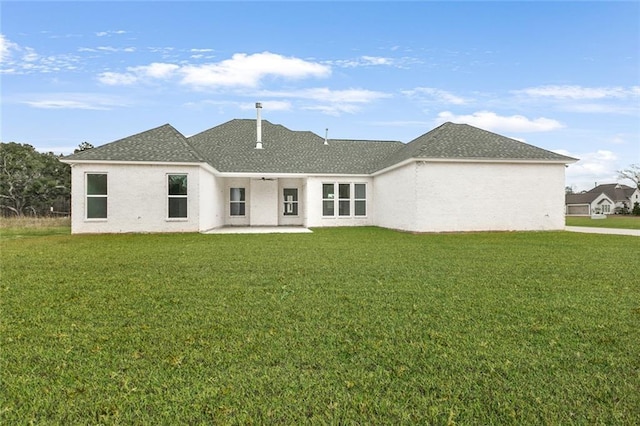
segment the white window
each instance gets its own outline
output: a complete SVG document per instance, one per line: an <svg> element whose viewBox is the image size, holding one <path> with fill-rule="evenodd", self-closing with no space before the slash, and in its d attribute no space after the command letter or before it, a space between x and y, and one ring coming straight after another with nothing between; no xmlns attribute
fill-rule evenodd
<svg viewBox="0 0 640 426"><path fill-rule="evenodd" d="M168 177L168 218L187 218L188 200L188 180L186 174L170 174Z"/></svg>
<svg viewBox="0 0 640 426"><path fill-rule="evenodd" d="M298 216L298 188L284 188L283 191L284 205L284 209L283 211L285 216Z"/></svg>
<svg viewBox="0 0 640 426"><path fill-rule="evenodd" d="M362 183L325 183L323 186L323 203L322 212L323 216L335 216L336 210L339 217L367 216L367 209L366 184Z"/></svg>
<svg viewBox="0 0 640 426"><path fill-rule="evenodd" d="M602 205L602 213L610 213L610 205L605 203L605 204Z"/></svg>
<svg viewBox="0 0 640 426"><path fill-rule="evenodd" d="M366 184L354 184L354 212L355 216L366 216Z"/></svg>
<svg viewBox="0 0 640 426"><path fill-rule="evenodd" d="M245 216L246 205L245 196L245 188L230 188L230 216Z"/></svg>
<svg viewBox="0 0 640 426"><path fill-rule="evenodd" d="M351 192L351 184L338 184L339 190L338 192L339 196L338 201L338 210L339 216L350 216Z"/></svg>
<svg viewBox="0 0 640 426"><path fill-rule="evenodd" d="M334 208L335 198L335 189L334 184L323 184L323 216L334 216L335 206Z"/></svg>
<svg viewBox="0 0 640 426"><path fill-rule="evenodd" d="M86 176L86 219L107 219L107 174L103 173L88 173Z"/></svg>

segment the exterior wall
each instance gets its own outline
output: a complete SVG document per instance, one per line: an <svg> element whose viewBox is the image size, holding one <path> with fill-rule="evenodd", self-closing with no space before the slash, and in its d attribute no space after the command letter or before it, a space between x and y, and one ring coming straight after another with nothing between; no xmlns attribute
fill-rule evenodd
<svg viewBox="0 0 640 426"><path fill-rule="evenodd" d="M250 226L278 226L278 199L278 182L276 179L270 180L254 179L250 180L250 192L248 208L250 215Z"/></svg>
<svg viewBox="0 0 640 426"><path fill-rule="evenodd" d="M247 178L225 178L223 186L224 198L223 212L224 224L231 226L250 226L250 216L251 210L249 207L249 202L251 199L251 179ZM245 188L245 216L230 216L230 188Z"/></svg>
<svg viewBox="0 0 640 426"><path fill-rule="evenodd" d="M284 226L300 226L304 225L306 206L305 197L306 185L306 179L284 178L278 179L278 198L279 202L278 207L278 211L279 219L278 224ZM283 190L286 188L298 188L298 215L284 216L284 199Z"/></svg>
<svg viewBox="0 0 640 426"><path fill-rule="evenodd" d="M635 203L640 203L640 190L636 189L631 195L629 198L628 207L630 212L633 208ZM616 207L617 206L622 207L622 203L617 203Z"/></svg>
<svg viewBox="0 0 640 426"><path fill-rule="evenodd" d="M615 204L613 200L611 200L606 194L602 193L591 202L591 212L595 213L608 214L613 214L614 212Z"/></svg>
<svg viewBox="0 0 640 426"><path fill-rule="evenodd" d="M224 218L225 206L224 189L223 180L214 176L213 174L203 168L200 171L200 211L199 215L200 219L199 230L203 231L223 226L225 222Z"/></svg>
<svg viewBox="0 0 640 426"><path fill-rule="evenodd" d="M340 177L332 176L327 177L311 177L307 178L306 190L304 191L305 217L305 226L310 227L359 226L365 226L374 225L374 200L373 179L369 177L351 176ZM366 183L367 211L367 216L340 216L324 217L322 214L322 185L325 183Z"/></svg>
<svg viewBox="0 0 640 426"><path fill-rule="evenodd" d="M72 233L113 233L136 232L194 232L199 230L201 168L197 165L131 165L109 164L74 164L72 168ZM107 173L107 219L86 219L86 173ZM168 219L168 190L167 177L168 173L188 174L188 202L187 207L188 215L187 219Z"/></svg>
<svg viewBox="0 0 640 426"><path fill-rule="evenodd" d="M563 230L565 225L564 210L564 169L564 164L493 163L457 163L417 162L416 167L416 211L414 231L423 232L514 230Z"/></svg>
<svg viewBox="0 0 640 426"><path fill-rule="evenodd" d="M564 164L413 162L375 177L355 176L320 176L266 180L251 178L219 178L201 165L74 164L72 168L72 233L160 232L197 232L226 225L249 226L303 225L308 227L359 226L375 225L388 228L419 232L475 231L496 230L547 230L564 229ZM326 217L322 215L322 187L323 183L365 183L367 190L367 215L362 217L353 215ZM86 173L107 173L108 181L107 219L86 219ZM168 219L167 177L169 173L188 174L188 217L184 219ZM245 216L231 218L229 208L230 188L245 187ZM283 216L283 188L298 188L298 216Z"/></svg>
<svg viewBox="0 0 640 426"><path fill-rule="evenodd" d="M630 208L633 208L634 203L636 202L640 203L640 189L638 189L634 191L635 192L631 195L630 200L631 204Z"/></svg>
<svg viewBox="0 0 640 426"><path fill-rule="evenodd" d="M382 227L403 230L414 230L416 217L416 163L413 162L406 165L383 174L379 175L374 178L375 209L375 224Z"/></svg>

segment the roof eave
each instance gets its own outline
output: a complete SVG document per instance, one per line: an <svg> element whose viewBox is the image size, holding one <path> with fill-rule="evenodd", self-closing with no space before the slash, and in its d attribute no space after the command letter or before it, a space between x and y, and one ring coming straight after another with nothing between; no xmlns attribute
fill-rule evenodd
<svg viewBox="0 0 640 426"><path fill-rule="evenodd" d="M60 161L67 164L71 165L82 164L99 164L122 165L145 165L176 166L207 166L213 169L209 164L205 162L171 161L136 161L114 160L77 160L61 159Z"/></svg>
<svg viewBox="0 0 640 426"><path fill-rule="evenodd" d="M569 158L567 160L561 159L556 160L546 159L508 159L486 158L444 158L422 157L413 157L374 172L371 175L379 175L414 162L450 163L505 163L528 164L559 164L566 165L575 163L580 160Z"/></svg>

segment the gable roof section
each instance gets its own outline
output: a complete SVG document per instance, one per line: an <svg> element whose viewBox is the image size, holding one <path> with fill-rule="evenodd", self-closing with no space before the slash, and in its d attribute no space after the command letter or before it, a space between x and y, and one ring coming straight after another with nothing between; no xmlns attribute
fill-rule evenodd
<svg viewBox="0 0 640 426"><path fill-rule="evenodd" d="M168 124L66 157L69 162L104 161L207 163L222 173L290 173L327 174L370 174L412 159L473 160L511 160L570 163L577 160L464 124L446 123L406 144L396 141L350 140L330 139L326 146L323 138L309 131L295 131L262 119L262 139L263 149L256 149L256 119L235 119L187 138Z"/></svg>
<svg viewBox="0 0 640 426"><path fill-rule="evenodd" d="M325 146L323 138L309 131L293 131L283 126L273 124L266 120L262 120L262 139L263 149L256 149L256 121L247 119L235 119L190 137L189 141L215 169L221 172L256 173L289 173L366 174L373 172L376 164L404 146L402 142L384 141L355 141L330 139Z"/></svg>
<svg viewBox="0 0 640 426"><path fill-rule="evenodd" d="M203 162L202 158L189 144L187 139L171 125L166 124L159 127L143 132L94 148L76 153L65 158L65 160L76 161L129 161L152 162Z"/></svg>
<svg viewBox="0 0 640 426"><path fill-rule="evenodd" d="M406 145L404 149L386 161L385 168L411 158L420 159L492 160L540 161L567 162L575 162L576 159L555 153L494 133L465 124L456 124L448 122L415 139Z"/></svg>

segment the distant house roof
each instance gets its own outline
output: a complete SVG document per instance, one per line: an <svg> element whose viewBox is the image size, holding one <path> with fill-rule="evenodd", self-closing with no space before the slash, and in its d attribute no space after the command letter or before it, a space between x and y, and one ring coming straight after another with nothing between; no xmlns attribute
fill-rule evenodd
<svg viewBox="0 0 640 426"><path fill-rule="evenodd" d="M586 193L595 194L597 195L601 193L605 194L611 199L616 202L620 202L629 200L629 199L636 189L622 184L600 184Z"/></svg>
<svg viewBox="0 0 640 426"><path fill-rule="evenodd" d="M256 149L256 121L248 119L235 119L187 138L168 124L111 143L74 154L65 158L71 162L80 161L206 162L220 172L255 173L292 173L369 174L410 159L526 160L530 161L571 163L577 159L558 154L509 138L464 124L446 123L406 144L398 141L348 140L329 139L325 145L325 139L309 131L295 131L262 119L262 149Z"/></svg>
<svg viewBox="0 0 640 426"><path fill-rule="evenodd" d="M565 204L589 204L593 202L597 197L601 195L601 193L595 194L589 194L591 193L586 193L572 194L565 194Z"/></svg>
<svg viewBox="0 0 640 426"><path fill-rule="evenodd" d="M637 189L621 184L613 184L601 184L586 192L578 194L567 194L565 198L565 204L590 204L601 195L603 194L615 203L629 201L631 196Z"/></svg>

